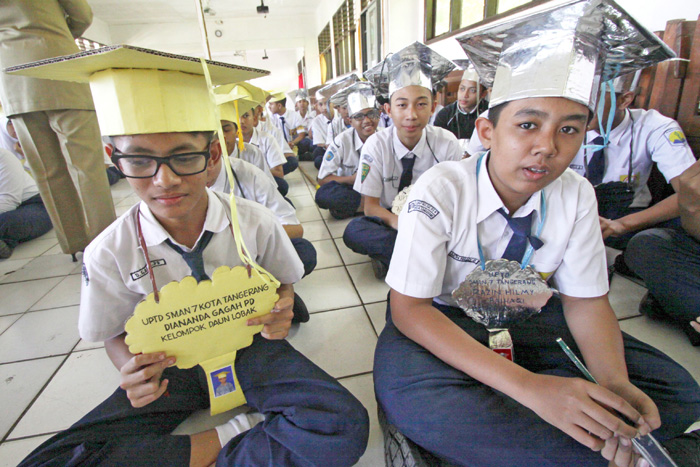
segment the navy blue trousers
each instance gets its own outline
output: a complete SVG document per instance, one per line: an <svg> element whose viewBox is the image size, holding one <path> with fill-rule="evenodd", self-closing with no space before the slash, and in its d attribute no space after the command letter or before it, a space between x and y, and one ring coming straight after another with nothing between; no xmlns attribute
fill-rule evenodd
<svg viewBox="0 0 700 467"><path fill-rule="evenodd" d="M397 234L397 231L384 223L380 218L371 216L364 216L352 220L347 226L344 232L343 238L345 245L353 251L359 254L369 255L372 258L380 261L388 267L392 256Z"/></svg>
<svg viewBox="0 0 700 467"><path fill-rule="evenodd" d="M387 323L379 338L375 353L374 376L376 397L389 422L407 437L431 453L456 465L473 466L530 466L537 467L566 466L607 466L608 462L598 453L590 450L539 417L529 409L445 363L404 335L394 326L387 309ZM628 335L624 335L625 356L631 381L654 400L661 414L662 426L653 433L661 441L679 435L700 416L700 388L689 373L663 353ZM559 336L581 357L565 322L560 300L555 296L538 315L510 329L514 343L514 357L518 364L535 373L580 378L581 374L554 341ZM451 320L484 345L488 345L488 333L485 328L467 317L462 309L433 304Z"/></svg>
<svg viewBox="0 0 700 467"><path fill-rule="evenodd" d="M321 186L316 193L315 200L319 208L328 209L333 217L337 219L345 219L354 216L361 202L361 195L353 189L351 185L342 184L335 181L331 181Z"/></svg>
<svg viewBox="0 0 700 467"><path fill-rule="evenodd" d="M698 305L700 301L700 243L681 229L662 229L656 228L639 232L630 241L624 256L628 266L645 281L650 294L660 303L669 320L680 326L695 347L700 345L700 335L688 323L700 316Z"/></svg>
<svg viewBox="0 0 700 467"><path fill-rule="evenodd" d="M314 149L313 153L314 165L316 169L320 169L326 150L322 147L316 145L316 149Z"/></svg>
<svg viewBox="0 0 700 467"><path fill-rule="evenodd" d="M317 264L317 252L311 242L303 238L293 238L291 241L296 251L304 266L304 276L310 274L315 268Z"/></svg>
<svg viewBox="0 0 700 467"><path fill-rule="evenodd" d="M238 351L236 358L236 373L249 405L266 416L265 421L227 443L218 456L217 465L236 466L304 466L353 465L364 452L368 437L368 415L360 402L330 376L298 352L285 340L269 341L258 334L250 347ZM190 458L190 438L186 436L169 434L192 413L210 406L205 372L198 366L188 370L167 368L162 376L170 380L166 395L142 408L133 408L122 389L118 388L109 398L71 427L47 440L23 461L22 466L48 465L65 466L85 465L116 466L187 466Z"/></svg>
<svg viewBox="0 0 700 467"><path fill-rule="evenodd" d="M305 137L297 143L298 151L298 156L302 161L301 156L306 153L312 152L315 148L311 139L307 137Z"/></svg>
<svg viewBox="0 0 700 467"><path fill-rule="evenodd" d="M4 241L12 249L20 243L28 241L40 236L51 230L52 224L48 213L39 194L38 194L23 202L15 210L0 213L0 240Z"/></svg>
<svg viewBox="0 0 700 467"><path fill-rule="evenodd" d="M282 196L286 196L289 190L289 186L287 181L280 177L273 176L277 185L278 189L278 190Z"/></svg>
<svg viewBox="0 0 700 467"><path fill-rule="evenodd" d="M285 175L292 172L298 168L299 162L296 156L286 156L287 162L282 165L283 168L283 172Z"/></svg>

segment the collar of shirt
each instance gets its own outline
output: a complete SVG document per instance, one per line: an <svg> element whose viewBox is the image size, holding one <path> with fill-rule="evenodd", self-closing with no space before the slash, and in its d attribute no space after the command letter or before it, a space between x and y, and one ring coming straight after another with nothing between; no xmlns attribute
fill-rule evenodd
<svg viewBox="0 0 700 467"><path fill-rule="evenodd" d="M421 137L419 141L414 148L410 150L403 145L398 137L397 131L394 125L393 130L393 141L392 141L394 148L395 153L398 159L404 158L407 154L412 153L417 157L421 157L425 149L426 145L426 131L425 127L422 131Z"/></svg>
<svg viewBox="0 0 700 467"><path fill-rule="evenodd" d="M507 209L495 189L488 174L487 167L487 163L490 153L485 156L481 162L482 164L477 182L477 223L480 223L498 211L502 207L507 213ZM513 217L523 217L536 210L539 218L540 198L542 195L542 191L538 191L528 199L529 200L514 213L508 213Z"/></svg>
<svg viewBox="0 0 700 467"><path fill-rule="evenodd" d="M354 128L353 130L354 149L359 152L360 152L364 144L360 138L358 133Z"/></svg>
<svg viewBox="0 0 700 467"><path fill-rule="evenodd" d="M618 126L611 130L609 137L610 144L616 146L620 145L621 141L623 137L629 130L632 122L629 112L625 110L625 115L622 122ZM599 136L599 132L596 130L592 130L588 132L587 139L589 143L595 137Z"/></svg>
<svg viewBox="0 0 700 467"><path fill-rule="evenodd" d="M249 143L257 146L259 145L259 135L257 127L254 127L253 130Z"/></svg>
<svg viewBox="0 0 700 467"><path fill-rule="evenodd" d="M156 219L144 201L141 201L140 205L141 217L141 225L144 238L147 247L161 244L168 238L175 244L187 251L191 251L191 249L175 241ZM219 199L211 190L207 188L208 204L204 225L195 245L197 245L203 232L207 230L214 233L218 233L229 227L230 222L228 216L224 210L224 205Z"/></svg>

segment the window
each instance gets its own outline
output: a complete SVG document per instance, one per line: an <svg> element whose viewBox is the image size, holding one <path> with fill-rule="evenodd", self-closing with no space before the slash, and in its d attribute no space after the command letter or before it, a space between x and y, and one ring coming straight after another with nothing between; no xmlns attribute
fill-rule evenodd
<svg viewBox="0 0 700 467"><path fill-rule="evenodd" d="M360 28L361 34L360 38L361 46L362 68L363 72L369 69L381 61L381 41L380 0L368 1L370 0L361 0L362 12L360 16Z"/></svg>
<svg viewBox="0 0 700 467"><path fill-rule="evenodd" d="M425 38L427 42L455 33L487 18L507 12L516 8L527 7L534 3L540 3L544 0L425 0L426 24Z"/></svg>
<svg viewBox="0 0 700 467"><path fill-rule="evenodd" d="M321 76L322 84L333 78L333 66L331 43L330 24L323 29L318 37L318 44L320 59Z"/></svg>
<svg viewBox="0 0 700 467"><path fill-rule="evenodd" d="M345 75L356 68L355 57L355 49L354 34L356 30L354 16L354 0L345 0L333 17L333 34L336 62L336 76Z"/></svg>

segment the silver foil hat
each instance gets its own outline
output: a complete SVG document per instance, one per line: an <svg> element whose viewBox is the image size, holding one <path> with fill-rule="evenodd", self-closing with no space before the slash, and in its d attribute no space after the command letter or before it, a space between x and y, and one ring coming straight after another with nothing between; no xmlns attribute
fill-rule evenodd
<svg viewBox="0 0 700 467"><path fill-rule="evenodd" d="M309 100L307 92L305 89L301 89L297 90L291 91L287 93L287 98L291 101L295 103L299 102L301 100Z"/></svg>
<svg viewBox="0 0 700 467"><path fill-rule="evenodd" d="M484 84L492 88L490 107L513 100L531 97L565 97L593 109L596 101L600 83L674 57L674 53L657 37L642 26L612 0L553 0L469 31L457 39L475 66Z"/></svg>
<svg viewBox="0 0 700 467"><path fill-rule="evenodd" d="M383 60L368 70L364 72L363 76L368 81L373 84L377 95L382 96L387 100L389 96L389 78L386 60Z"/></svg>
<svg viewBox="0 0 700 467"><path fill-rule="evenodd" d="M478 83L481 81L479 76L475 68L472 64L470 60L466 59L458 59L452 60L463 72L460 81L469 80Z"/></svg>
<svg viewBox="0 0 700 467"><path fill-rule="evenodd" d="M374 88L372 84L365 82L359 82L349 87L345 90L347 94L348 115L352 116L367 108L376 109L376 100L374 92Z"/></svg>
<svg viewBox="0 0 700 467"><path fill-rule="evenodd" d="M331 104L335 107L339 107L347 105L347 97L348 95L347 91L347 87L340 90L331 96L329 100Z"/></svg>
<svg viewBox="0 0 700 467"><path fill-rule="evenodd" d="M622 93L635 90L638 86L641 73L641 70L637 70L636 72L626 74L618 77L614 79L613 84L613 88L616 93Z"/></svg>
<svg viewBox="0 0 700 467"><path fill-rule="evenodd" d="M433 92L434 86L449 74L456 67L452 62L423 44L415 42L398 52L393 54L386 59L386 64L389 80L388 92L390 96L398 90L408 86L416 85L425 87Z"/></svg>
<svg viewBox="0 0 700 467"><path fill-rule="evenodd" d="M355 83L360 81L357 75L353 74L348 76L327 85L318 90L318 93L326 99L330 98L341 90Z"/></svg>

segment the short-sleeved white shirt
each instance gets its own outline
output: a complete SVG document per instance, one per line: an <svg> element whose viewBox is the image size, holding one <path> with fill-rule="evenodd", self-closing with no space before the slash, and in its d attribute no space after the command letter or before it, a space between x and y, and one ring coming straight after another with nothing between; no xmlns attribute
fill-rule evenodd
<svg viewBox="0 0 700 467"><path fill-rule="evenodd" d="M397 196L400 178L403 168L401 160L410 153L417 155L413 170L413 184L426 171L439 162L461 160L462 151L456 138L451 132L435 126L426 126L420 139L412 151L408 149L400 142L395 127L376 133L368 138L363 147L361 152L359 172L353 188L362 195L379 198L382 207L390 210L393 200Z"/></svg>
<svg viewBox="0 0 700 467"><path fill-rule="evenodd" d="M475 127L466 147L466 152L471 156L478 156L486 152L487 150L481 142L477 131ZM488 109L479 116L481 117L488 118Z"/></svg>
<svg viewBox="0 0 700 467"><path fill-rule="evenodd" d="M243 152L239 152L238 144L235 144L229 155L230 159L237 159L245 161L253 165L268 175L271 181L275 179L270 172L267 162L263 153L258 147L249 143L244 143L244 148ZM230 150L232 148L226 148Z"/></svg>
<svg viewBox="0 0 700 467"><path fill-rule="evenodd" d="M0 213L3 213L15 210L20 204L39 193L36 183L32 178L24 169L21 163L13 153L4 149L0 148Z"/></svg>
<svg viewBox="0 0 700 467"><path fill-rule="evenodd" d="M158 288L172 281L178 281L191 274L190 268L179 254L164 242L168 239L177 244L155 218L145 203L141 202L133 207L104 230L86 248L83 259L83 277L79 321L80 338L90 341L103 341L123 333L125 323L132 314L136 305L149 294L153 292L143 253L139 244L137 232L137 212L140 207L140 222ZM283 284L291 284L300 280L303 274L303 265L283 228L271 211L252 201L237 199L238 216L245 244L255 261L272 274ZM207 189L208 205L204 229L214 232L210 242L203 252L205 272L211 277L215 269L222 265L233 267L242 265L229 225L230 208L227 195L216 193Z"/></svg>
<svg viewBox="0 0 700 467"><path fill-rule="evenodd" d="M338 136L344 131L352 126L346 126L344 122L342 117L338 114L331 122L327 129L326 138L326 143L329 144Z"/></svg>
<svg viewBox="0 0 700 467"><path fill-rule="evenodd" d="M284 138L283 134L276 124L275 124L272 116L268 116L268 120L264 122L261 120L256 128L259 130L269 134L278 144L283 154L293 153L290 147ZM286 157L285 160L286 163Z"/></svg>
<svg viewBox="0 0 700 467"><path fill-rule="evenodd" d="M313 144L316 145L324 145L328 144L326 138L329 126L331 122L324 114L320 114L315 117L312 122Z"/></svg>
<svg viewBox="0 0 700 467"><path fill-rule="evenodd" d="M295 210L278 191L276 183L258 168L244 160L230 158L230 164L236 178L234 178L235 184L234 193L236 197L254 201L270 209L275 215L282 225L296 225L301 224L295 215ZM210 188L215 191L229 194L231 187L223 165L216 180Z"/></svg>
<svg viewBox="0 0 700 467"><path fill-rule="evenodd" d="M350 128L339 135L328 147L325 154L317 178L322 179L330 175L334 175L343 177L352 175L356 173L362 148L364 144L354 128Z"/></svg>
<svg viewBox="0 0 700 467"><path fill-rule="evenodd" d="M302 116L300 112L299 111L295 111L296 114L300 120L305 131L308 133L311 128L311 125L314 118L314 115L312 115L310 110L307 110L306 116Z"/></svg>
<svg viewBox="0 0 700 467"><path fill-rule="evenodd" d="M656 162L660 171L668 181L678 176L696 161L678 123L654 110L630 109L621 123L610 133L609 144L605 151L606 165L602 182L627 181L629 174L630 144L632 149L632 185L636 193L631 207L648 207L651 201L651 195L646 184L651 172L653 162ZM581 175L585 175L584 157L586 153L589 163L593 150L581 148L570 165L572 169ZM600 134L593 130L587 132L586 141L590 142Z"/></svg>
<svg viewBox="0 0 700 467"><path fill-rule="evenodd" d="M512 231L498 209L507 210L493 186L487 173L484 156L477 187L476 168L479 158L473 157L462 161L439 164L424 174L413 187L405 206L399 217L398 235L386 281L392 288L403 294L418 298L436 298L444 304L458 306L450 294L480 262L477 243L477 231L486 259L501 258L512 236ZM593 188L587 181L568 168L560 177L545 187L546 217L539 237L545 244L533 254L531 265L556 288L564 294L576 297L598 297L608 292L605 251L598 219L597 205ZM533 211L533 233L541 220L541 192L537 192L513 216L522 217Z"/></svg>
<svg viewBox="0 0 700 467"><path fill-rule="evenodd" d="M304 127L302 117L295 111L287 108L283 115L275 114L273 116L276 125L283 133L283 137L286 136L286 141L291 141L294 139L293 132L302 133L306 131ZM282 118L284 118L284 125L282 125Z"/></svg>
<svg viewBox="0 0 700 467"><path fill-rule="evenodd" d="M281 148L275 138L268 133L257 128L253 128L253 131L249 143L250 144L259 148L262 152L267 163L268 169L274 168L287 162Z"/></svg>

